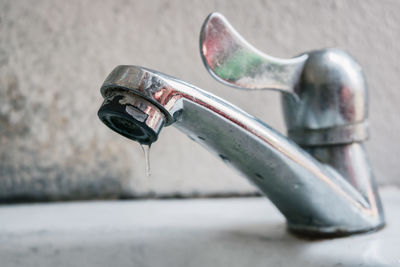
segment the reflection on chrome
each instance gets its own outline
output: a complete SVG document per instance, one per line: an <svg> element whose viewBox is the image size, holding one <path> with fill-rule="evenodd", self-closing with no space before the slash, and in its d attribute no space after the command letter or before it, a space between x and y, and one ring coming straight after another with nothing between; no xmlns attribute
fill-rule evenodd
<svg viewBox="0 0 400 267"><path fill-rule="evenodd" d="M245 89L273 89L283 91L282 100L288 132L287 138L261 121L220 98L185 82L156 71L137 66L118 66L109 75L100 90L105 99L98 115L110 128L139 143L150 144L156 140L163 126L173 125L235 168L254 184L273 202L286 218L290 230L299 234L324 236L345 235L375 230L384 225L383 210L363 143L368 136L367 109L367 90L360 66L345 52L335 49L312 51L294 59L283 60L264 55L245 41L233 28L221 14L213 13L206 20L201 33L200 43L203 60L208 70L217 80L234 87ZM127 113L127 105L136 111Z"/></svg>

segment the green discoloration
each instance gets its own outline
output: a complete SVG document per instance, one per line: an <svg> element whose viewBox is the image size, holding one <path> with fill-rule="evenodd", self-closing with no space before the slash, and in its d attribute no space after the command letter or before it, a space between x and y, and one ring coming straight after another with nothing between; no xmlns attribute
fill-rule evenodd
<svg viewBox="0 0 400 267"><path fill-rule="evenodd" d="M257 68L259 68L262 63L262 58L255 54L247 51L239 50L233 56L229 58L224 65L215 68L215 72L217 75L225 80L231 81L235 81L243 77L252 76Z"/></svg>

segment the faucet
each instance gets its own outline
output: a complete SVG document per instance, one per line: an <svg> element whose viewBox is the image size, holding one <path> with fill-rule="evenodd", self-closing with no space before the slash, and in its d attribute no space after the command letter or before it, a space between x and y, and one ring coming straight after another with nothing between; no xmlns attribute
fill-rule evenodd
<svg viewBox="0 0 400 267"><path fill-rule="evenodd" d="M203 61L210 74L219 81L227 85L245 90L277 90L282 92L282 105L288 132L288 138L263 122L215 95L178 79L140 66L117 66L108 76L100 89L104 99L98 113L99 117L109 128L130 139L148 145L156 141L163 127L173 125L248 178L279 210L286 218L289 231L302 235L322 237L343 236L377 230L384 226L384 212L364 146L364 142L368 137L367 104L367 89L360 65L347 53L338 49L327 49L308 52L290 59L280 59L266 55L252 46L232 27L224 16L218 13L212 13L205 19L200 36L200 48Z"/></svg>

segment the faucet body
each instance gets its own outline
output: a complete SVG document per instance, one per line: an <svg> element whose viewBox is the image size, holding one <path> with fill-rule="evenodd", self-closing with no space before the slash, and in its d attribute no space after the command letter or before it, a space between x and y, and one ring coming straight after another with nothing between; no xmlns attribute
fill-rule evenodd
<svg viewBox="0 0 400 267"><path fill-rule="evenodd" d="M112 71L103 84L101 92L105 99L98 115L109 127L127 137L141 143L150 144L155 141L163 126L173 125L245 176L271 200L287 219L289 230L300 234L328 236L333 235L345 235L375 230L384 225L383 210L363 143L367 136L366 88L360 68L347 54L339 50L329 49L307 53L291 61L274 62L275 66L287 64L288 68L275 68L279 71L273 78L275 86L267 87L262 84L259 89L274 89L283 91L282 100L289 138L284 136L261 121L220 98L194 86L167 75L138 66L118 66ZM207 31L212 23L221 27L221 17L211 15L203 26L201 40L204 60L212 75L236 87L249 87L248 79L232 79L215 71L213 57L210 53L213 49L207 45ZM256 88L267 79L259 79L250 89ZM276 79L288 73L289 68L290 79ZM222 27L227 24L222 18Z"/></svg>

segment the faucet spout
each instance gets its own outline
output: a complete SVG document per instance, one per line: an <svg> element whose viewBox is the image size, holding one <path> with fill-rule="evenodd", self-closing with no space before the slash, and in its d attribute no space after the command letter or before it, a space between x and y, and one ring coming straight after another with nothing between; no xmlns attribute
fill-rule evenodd
<svg viewBox="0 0 400 267"><path fill-rule="evenodd" d="M309 147L305 150L286 137L256 118L220 98L194 86L164 74L138 66L118 66L109 75L100 90L105 100L99 112L100 118L111 128L127 137L139 142L148 143L155 141L163 126L173 125L214 154L236 169L253 183L258 189L270 199L287 219L288 227L291 231L302 234L323 235L344 235L375 230L384 225L383 210L362 142L355 142L329 148L322 146ZM115 118L123 118L123 123L115 123Z"/></svg>

